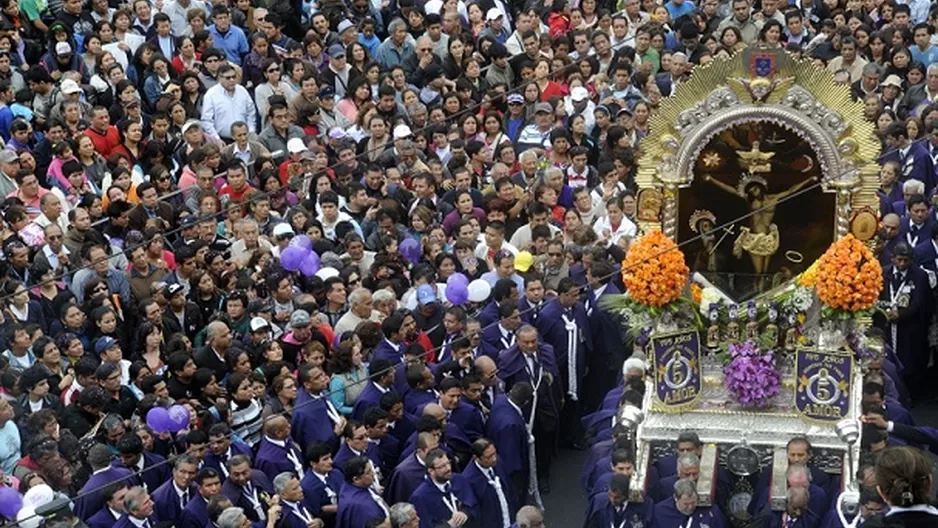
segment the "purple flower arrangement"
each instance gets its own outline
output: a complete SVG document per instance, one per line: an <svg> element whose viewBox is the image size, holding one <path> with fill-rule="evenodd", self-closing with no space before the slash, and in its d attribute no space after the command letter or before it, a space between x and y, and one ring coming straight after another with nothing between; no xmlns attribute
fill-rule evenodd
<svg viewBox="0 0 938 528"><path fill-rule="evenodd" d="M724 368L724 386L735 398L738 403L744 406L760 408L767 406L771 399L780 394L780 379L781 375L775 364L774 355L770 352L762 353L752 340L741 343L733 343L728 346L730 361Z"/></svg>

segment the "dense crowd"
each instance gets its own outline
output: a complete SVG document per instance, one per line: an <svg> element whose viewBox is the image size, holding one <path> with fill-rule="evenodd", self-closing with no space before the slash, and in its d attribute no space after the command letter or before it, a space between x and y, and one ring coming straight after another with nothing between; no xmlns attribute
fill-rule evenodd
<svg viewBox="0 0 938 528"><path fill-rule="evenodd" d="M929 280L938 260L938 219L930 205L936 182L938 113L938 10L924 0L703 1L603 0L532 2L429 0L212 1L194 0L0 0L0 139L2 338L0 361L0 486L26 495L20 512L4 499L0 513L24 526L71 526L76 517L92 528L190 528L539 527L551 502L551 463L560 449L590 449L583 479L590 503L584 527L716 528L726 525L725 495L712 507L697 506L700 441L692 431L677 437L676 453L648 467L645 501L628 500L635 441L616 418L620 405L641 404L646 366L617 318L600 307L604 297L623 291L619 263L637 234L634 169L651 117L695 68L751 45L781 48L830 70L861 101L888 149L882 175L882 260L888 264L885 301L910 288L911 304L885 313L881 360L871 365L863 388L865 419L860 514L865 526L936 526L929 467L919 450L885 445L936 446L934 429L916 427L902 407L925 399L928 356L938 340ZM749 509L766 527L840 527L835 505L842 481L813 465L807 440L789 442L788 506L784 512L768 508L767 475L760 475ZM301 234L307 236L320 265L301 273L286 271L279 258ZM187 427L172 433L148 426L149 410L181 403L191 415ZM453 305L444 286L457 272L483 283L484 298ZM416 255L402 249L408 239L420 243Z"/></svg>

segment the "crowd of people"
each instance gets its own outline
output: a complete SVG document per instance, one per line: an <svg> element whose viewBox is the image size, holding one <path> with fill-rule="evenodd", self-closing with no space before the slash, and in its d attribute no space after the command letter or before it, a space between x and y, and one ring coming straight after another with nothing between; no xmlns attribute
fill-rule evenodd
<svg viewBox="0 0 938 528"><path fill-rule="evenodd" d="M937 10L923 0L725 1L592 0L540 2L429 0L283 2L204 0L0 0L0 168L2 351L0 355L0 485L63 506L44 514L26 506L19 513L20 526L71 526L75 517L93 528L499 527L537 528L551 504L551 464L561 449L590 450L583 480L589 498L585 527L717 528L727 523L723 506L697 507L700 438L688 431L676 440L677 453L650 466L645 501L629 500L635 441L615 418L620 405L641 403L646 368L619 320L599 305L623 289L619 264L638 230L634 173L641 142L662 99L678 91L693 69L752 45L784 49L828 69L860 99L891 152L882 177L884 262L888 262L886 300L911 283L911 304L886 313L882 358L865 380L861 514L865 526L935 526L929 465L919 450L885 445L935 446L935 431L915 426L901 406L923 400L932 301L925 268L935 271L938 232L929 202L935 183L938 126ZM834 527L841 480L812 466L810 444L798 437L789 443L788 510L768 510L766 481L759 480L750 509L767 526ZM279 257L300 234L309 238L320 270L300 273L284 270ZM487 299L453 306L444 285L456 272L488 284ZM189 427L173 433L148 426L149 410L181 403L190 413ZM420 243L417 256L398 250L409 238Z"/></svg>

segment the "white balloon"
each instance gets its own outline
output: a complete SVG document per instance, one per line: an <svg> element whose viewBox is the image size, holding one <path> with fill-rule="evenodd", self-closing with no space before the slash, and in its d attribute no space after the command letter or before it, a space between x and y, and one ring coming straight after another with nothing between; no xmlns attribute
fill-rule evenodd
<svg viewBox="0 0 938 528"><path fill-rule="evenodd" d="M469 283L468 288L469 296L468 301L477 303L486 301L491 293L491 285L483 279L476 279Z"/></svg>
<svg viewBox="0 0 938 528"><path fill-rule="evenodd" d="M334 268L330 267L325 267L317 271L315 275L325 281L330 278L339 276L340 272Z"/></svg>
<svg viewBox="0 0 938 528"><path fill-rule="evenodd" d="M43 484L29 489L23 497L23 506L25 507L29 506L36 507L51 502L54 498L54 491L50 486Z"/></svg>
<svg viewBox="0 0 938 528"><path fill-rule="evenodd" d="M35 514L35 506L23 506L20 510L17 515L18 526L22 528L38 528L43 518Z"/></svg>

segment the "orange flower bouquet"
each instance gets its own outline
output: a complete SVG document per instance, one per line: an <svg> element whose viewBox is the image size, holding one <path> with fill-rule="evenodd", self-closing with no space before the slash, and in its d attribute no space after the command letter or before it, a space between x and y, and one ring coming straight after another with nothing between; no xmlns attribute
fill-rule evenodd
<svg viewBox="0 0 938 528"><path fill-rule="evenodd" d="M860 241L849 233L847 236L833 243L818 261L815 276L815 287L817 295L830 315L848 316L854 313L871 310L875 305L883 285L882 269L878 261L870 250Z"/></svg>
<svg viewBox="0 0 938 528"><path fill-rule="evenodd" d="M622 271L624 284L632 300L639 304L654 308L660 308L680 298L688 278L689 270L685 263L683 254L677 247L674 241L667 237L661 231L653 230L632 244L623 263Z"/></svg>

